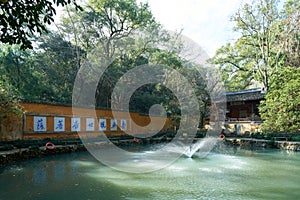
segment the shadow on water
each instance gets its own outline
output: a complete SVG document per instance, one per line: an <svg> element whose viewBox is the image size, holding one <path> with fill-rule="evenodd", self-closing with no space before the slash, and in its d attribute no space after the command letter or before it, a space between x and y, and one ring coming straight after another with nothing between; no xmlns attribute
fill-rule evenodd
<svg viewBox="0 0 300 200"><path fill-rule="evenodd" d="M94 159L91 155L86 152L81 152L79 153L73 153L66 155L61 155L38 159L34 159L14 164L6 167L2 169L2 174L0 174L0 199L73 199L122 199L132 193L124 188L114 183L110 180L121 178L123 173L117 172L103 165ZM142 194L139 195L135 190L135 195L142 197ZM104 178L96 178L100 176Z"/></svg>

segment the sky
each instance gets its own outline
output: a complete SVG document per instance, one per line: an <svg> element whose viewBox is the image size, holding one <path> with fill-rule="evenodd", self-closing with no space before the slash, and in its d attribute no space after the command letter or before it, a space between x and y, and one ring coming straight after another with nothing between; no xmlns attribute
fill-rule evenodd
<svg viewBox="0 0 300 200"><path fill-rule="evenodd" d="M237 38L238 34L233 32L232 29L234 24L229 20L230 18L241 5L248 1L234 0L137 0L140 2L148 2L150 9L157 21L161 23L168 30L174 31L183 29L183 34L196 42L207 52L209 56L213 56L216 50L228 42L232 42Z"/></svg>

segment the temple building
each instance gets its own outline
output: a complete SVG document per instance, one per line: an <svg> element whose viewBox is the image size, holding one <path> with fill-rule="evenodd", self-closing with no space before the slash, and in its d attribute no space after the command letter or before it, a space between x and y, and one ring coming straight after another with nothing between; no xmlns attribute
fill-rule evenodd
<svg viewBox="0 0 300 200"><path fill-rule="evenodd" d="M227 108L226 117L228 121L255 121L260 120L258 107L260 102L264 97L265 93L259 88L254 89L244 90L243 90L231 92L227 92L226 94L227 100Z"/></svg>
<svg viewBox="0 0 300 200"><path fill-rule="evenodd" d="M265 92L259 88L254 89L242 90L239 91L229 92L226 93L227 101L226 120L225 125L226 129L230 132L234 132L238 134L246 133L246 131L251 133L258 131L259 125L261 121L259 114L258 106L263 98L264 100Z"/></svg>

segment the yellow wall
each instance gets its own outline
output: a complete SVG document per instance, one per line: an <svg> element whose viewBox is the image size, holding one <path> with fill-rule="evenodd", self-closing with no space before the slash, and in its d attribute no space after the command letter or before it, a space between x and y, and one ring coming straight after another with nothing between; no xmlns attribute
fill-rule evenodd
<svg viewBox="0 0 300 200"><path fill-rule="evenodd" d="M24 103L24 102L20 104L24 109L25 113L24 118L23 139L32 139L55 138L57 139L62 138L74 138L78 137L78 132L71 132L71 117L80 117L81 129L80 134L90 136L96 136L102 133L99 131L98 119L103 118L107 119L106 121L108 129L105 133L111 135L121 135L125 133L118 127L117 131L109 131L110 121L113 117L111 110L95 110L87 108L73 108L73 111L71 106L65 106L48 104L32 103ZM120 125L120 119L126 119L127 123L127 132L131 134L140 134L144 131L138 126L147 126L150 122L150 118L147 116L132 112L130 114L130 118L126 117L126 112L117 112L118 116L118 125ZM41 116L46 117L46 122L47 130L43 132L38 132L34 131L34 116ZM65 132L54 132L54 117L65 117ZM158 124L164 120L166 120L163 130L167 130L170 126L171 122L170 120L162 117L152 116L152 120L151 124ZM94 118L95 124L95 131L86 131L86 118ZM152 130L158 132L160 129L154 126ZM134 121L138 125L134 127ZM75 110L76 115L72 114Z"/></svg>

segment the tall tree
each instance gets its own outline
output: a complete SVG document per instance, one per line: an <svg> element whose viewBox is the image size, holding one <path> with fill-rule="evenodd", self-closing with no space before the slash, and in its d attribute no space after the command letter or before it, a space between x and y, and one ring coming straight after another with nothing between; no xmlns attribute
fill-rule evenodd
<svg viewBox="0 0 300 200"><path fill-rule="evenodd" d="M279 51L278 52L282 53L284 56L285 65L287 66L291 66L298 67L300 66L300 2L297 0L289 0L285 2L284 7L281 13L281 19L279 25L279 32L280 30L278 46Z"/></svg>
<svg viewBox="0 0 300 200"><path fill-rule="evenodd" d="M46 35L44 35L37 40L38 45L38 49L33 56L35 69L36 73L40 73L44 79L42 84L44 89L40 88L45 92L48 91L49 93L47 96L41 97L41 99L63 103L71 103L72 99L72 94L73 86L76 76L77 72L79 68L78 63L83 57L77 57L77 51L80 51L80 55L85 55L85 52L81 49L75 46L68 41L61 37L58 33L51 32ZM38 99L38 95L34 98Z"/></svg>
<svg viewBox="0 0 300 200"><path fill-rule="evenodd" d="M284 9L280 11L277 0L261 0L255 1L251 4L246 4L233 15L232 19L235 23L234 30L241 34L240 38L233 44L228 44L220 48L216 53L212 60L214 63L219 65L223 72L224 76L227 80L229 90L234 89L243 89L250 85L255 81L262 84L266 91L269 89L271 76L281 67L287 66L298 61L299 51L299 1L291 0L286 1Z"/></svg>
<svg viewBox="0 0 300 200"><path fill-rule="evenodd" d="M97 104L102 107L110 107L110 97L113 90L114 86L119 79L125 72L133 67L143 64L148 64L150 57L158 51L154 44L170 41L170 36L165 32L161 32L162 28L160 24L156 22L149 9L148 4L141 3L139 4L134 0L103 0L99 1L91 0L83 6L84 10L80 11L70 8L67 9L66 16L61 27L62 32L73 42L79 45L89 53L96 49L103 60L114 60L108 69L101 78L96 92ZM88 86L88 81L98 81L91 79L85 80ZM123 55L118 57L115 55Z"/></svg>
<svg viewBox="0 0 300 200"><path fill-rule="evenodd" d="M84 10L77 10L73 8L67 9L67 15L63 20L63 24L62 28L65 34L84 49L87 50L93 49L100 46L103 50L107 58L111 58L114 54L120 40L132 36L135 30L149 27L156 24L147 4L137 4L135 0L89 0L87 4L83 6Z"/></svg>
<svg viewBox="0 0 300 200"><path fill-rule="evenodd" d="M119 79L129 70L137 66L145 64L154 64L165 65L180 71L186 74L192 79L190 81L196 84L202 83L200 76L196 77L196 70L191 68L189 70L183 65L183 61L179 56L182 46L180 39L179 34L171 34L164 30L160 24L156 22L149 9L148 5L142 3L138 4L135 0L103 0L99 1L91 0L83 7L84 11L77 11L71 8L67 8L61 29L64 34L73 42L77 44L87 51L88 57L93 58L99 63L100 57L105 61L113 61L101 77L87 78L82 79L87 88L100 78L96 92L96 105L102 107L111 108L111 98L116 101L120 101L120 96L111 96L114 88ZM170 90L160 84L149 84L137 89L132 97L130 105L130 109L148 114L151 105L159 103L166 108L168 115L180 115L179 102ZM94 73L85 72L86 77L92 77ZM86 91L84 87L79 94L84 95ZM97 55L92 55L94 49L99 51ZM133 83L135 80L126 80L128 84ZM166 81L170 75L165 75ZM178 86L179 89L184 90L183 87ZM199 91L204 87L198 87ZM144 75L139 74L140 78ZM88 103L94 104L93 101Z"/></svg>

